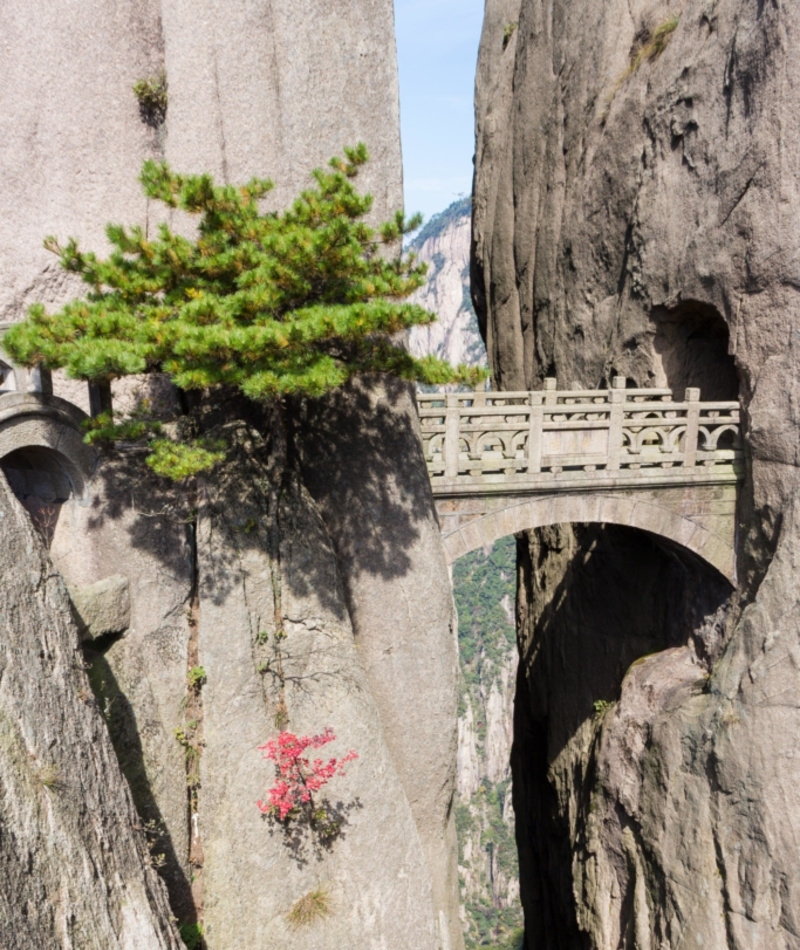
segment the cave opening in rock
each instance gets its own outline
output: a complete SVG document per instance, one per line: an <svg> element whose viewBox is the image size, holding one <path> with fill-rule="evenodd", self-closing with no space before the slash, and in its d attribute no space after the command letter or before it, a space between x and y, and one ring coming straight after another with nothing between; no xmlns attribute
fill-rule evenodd
<svg viewBox="0 0 800 950"><path fill-rule="evenodd" d="M650 893L658 885L660 870L649 864L669 815L652 812L656 801L678 810L683 788L677 778L705 768L700 734L698 749L680 746L678 720L699 715L711 671L724 646L730 584L719 572L681 546L637 528L598 524L558 524L519 534L518 638L520 657L514 712L514 741L511 760L522 901L526 916L526 947L530 950L583 950L591 945L586 918L579 919L578 904L617 917L622 947L634 923L643 887ZM675 782L675 802L670 805L669 787Z"/></svg>
<svg viewBox="0 0 800 950"><path fill-rule="evenodd" d="M708 401L739 399L739 381L734 359L729 350L729 331L726 322L714 307L695 301L686 301L674 308L655 308L652 312L654 364L654 386L669 388L681 399L687 387L698 387L701 392L701 399Z"/></svg>
<svg viewBox="0 0 800 950"><path fill-rule="evenodd" d="M28 513L35 528L49 546L53 537L62 505L80 490L80 479L74 467L65 456L54 450L39 446L29 446L11 451L0 460L0 466L12 491Z"/></svg>

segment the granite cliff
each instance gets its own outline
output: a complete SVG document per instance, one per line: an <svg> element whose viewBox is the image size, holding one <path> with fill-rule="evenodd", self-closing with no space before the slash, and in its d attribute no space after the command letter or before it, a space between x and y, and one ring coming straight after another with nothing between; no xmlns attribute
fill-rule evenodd
<svg viewBox="0 0 800 950"><path fill-rule="evenodd" d="M2 863L14 937L2 944L21 949L57 945L78 950L177 947L176 918L187 944L217 950L265 947L460 949L453 798L456 760L457 669L452 596L417 433L413 401L407 388L371 379L315 406L293 407L288 418L256 412L236 430L236 461L187 492L146 477L135 452L102 457L85 491L74 491L59 464L58 445L4 460L18 498L2 496L7 530L5 572L27 572L4 586L9 626L3 650L18 658L14 674L3 673L6 765L31 757L29 772L3 785ZM0 320L18 320L33 300L55 305L76 291L41 246L44 235L76 236L84 246L104 251L107 221L154 223L135 179L145 157L164 157L178 170L211 172L225 182L270 175L279 205L304 185L307 171L355 141L367 141L373 161L361 184L375 195L375 216L391 213L402 201L393 10L389 0L333 5L157 0L50 4L40 9L12 0L0 10L5 49L0 67L0 171L5 185L0 240ZM298 734L334 728L338 752L354 747L360 758L331 786L340 829L334 838L284 837L255 808L274 774L257 749L287 721ZM299 899L321 891L329 915L310 929L292 929L288 915ZM95 639L80 651L79 629L92 631L87 616L71 621L65 581L78 613L92 614ZM166 99L133 94L136 83L156 88L166 79ZM87 405L82 391L56 379L56 392ZM109 733L139 817L110 751ZM34 534L19 501L39 520Z"/></svg>
<svg viewBox="0 0 800 950"><path fill-rule="evenodd" d="M519 634L521 649L512 762L527 946L530 950L632 948L797 948L800 888L793 843L800 832L798 767L793 738L798 728L798 605L794 572L800 544L797 462L798 299L797 244L800 67L791 43L800 30L800 9L791 4L734 0L601 0L574 5L564 0L488 0L477 78L477 141L473 243L473 294L498 388L536 388L547 375L564 385L601 386L617 374L640 386L699 386L706 397L741 399L748 464L740 498L737 590L680 551L632 529L563 524L520 539Z"/></svg>

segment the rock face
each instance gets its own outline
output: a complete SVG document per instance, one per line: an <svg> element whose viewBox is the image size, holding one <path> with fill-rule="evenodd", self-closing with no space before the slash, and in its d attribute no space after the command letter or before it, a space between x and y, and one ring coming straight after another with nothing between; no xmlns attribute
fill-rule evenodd
<svg viewBox="0 0 800 950"><path fill-rule="evenodd" d="M733 594L679 551L619 529L561 526L534 534L525 542L521 665L514 760L514 791L529 948L686 947L797 948L799 883L792 843L798 834L798 775L792 737L798 726L797 597L790 566L797 558L797 327L800 323L796 250L800 144L795 118L800 67L787 42L800 28L797 6L724 0L583 3L497 0L488 4L477 81L478 130L472 288L499 387L534 388L548 375L563 385L599 386L618 373L638 385L699 386L706 398L741 398L749 463L740 499L739 588Z"/></svg>
<svg viewBox="0 0 800 950"><path fill-rule="evenodd" d="M241 442L241 469L186 494L148 478L134 452L103 460L85 496L60 503L50 542L54 562L79 599L115 575L125 577L131 605L126 631L106 630L86 648L95 691L184 936L214 950L264 946L460 950L453 813L456 736L456 653L452 596L408 391L374 382L292 420L253 419ZM211 172L226 182L269 175L277 182L273 203L283 204L306 183L307 170L362 139L374 160L358 183L375 196L375 217L387 216L402 204L393 8L390 0L362 0L338 8L316 0L299 10L281 3L153 2L66 4L35 13L15 0L0 10L6 52L0 70L0 163L7 205L0 228L0 320L16 320L35 299L53 306L76 291L41 248L43 235L76 236L85 247L103 251L106 221L155 223L135 179L145 157L164 157L178 170ZM360 758L331 783L332 806L341 816L339 835L300 843L260 816L256 803L275 778L257 748L284 725L301 735L332 727L338 738L333 755L354 748ZM308 929L292 930L287 917L296 901L320 889L327 895L331 913ZM131 87L164 75L167 83L166 112L136 100ZM49 931L35 930L40 945L49 945Z"/></svg>
<svg viewBox="0 0 800 950"><path fill-rule="evenodd" d="M104 721L83 668L78 628L71 620L69 599L62 579L53 568L27 515L4 482L0 479L0 517L3 527L0 659L0 810L3 832L0 847L0 945L11 950L61 946L89 950L175 950L182 946L172 925L165 887L154 870L142 827L114 754Z"/></svg>

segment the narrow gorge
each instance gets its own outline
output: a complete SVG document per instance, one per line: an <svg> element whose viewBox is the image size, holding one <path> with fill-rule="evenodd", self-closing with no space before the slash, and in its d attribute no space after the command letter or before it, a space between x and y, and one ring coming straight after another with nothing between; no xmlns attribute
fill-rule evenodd
<svg viewBox="0 0 800 950"><path fill-rule="evenodd" d="M800 757L795 752L800 690L798 330L800 174L800 6L774 0L487 0L476 75L474 189L433 219L404 248L429 266L426 281L405 282L402 217L375 233L404 204L394 0L288 5L269 0L98 0L37 5L9 0L0 6L0 173L0 523L0 950L800 950ZM86 339L93 306L104 310L94 369L69 376L46 354ZM171 480L151 464L159 442L166 453L189 446L212 461ZM412 373L426 355L488 370L485 388L472 372ZM146 359L130 356L151 306L159 319ZM19 357L18 325L39 319L39 351ZM123 248L104 273L65 240L102 257ZM241 352L252 373L237 390L231 369ZM196 375L177 383L174 367L186 353ZM729 528L724 538L700 524L704 513ZM212 209L197 230L186 212Z"/></svg>

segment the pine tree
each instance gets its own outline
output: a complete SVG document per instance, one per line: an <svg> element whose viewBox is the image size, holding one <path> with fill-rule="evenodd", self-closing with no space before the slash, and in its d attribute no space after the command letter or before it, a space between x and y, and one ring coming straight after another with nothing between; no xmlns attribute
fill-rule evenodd
<svg viewBox="0 0 800 950"><path fill-rule="evenodd" d="M109 225L106 232L113 249L106 259L80 249L74 239L64 245L49 237L44 245L58 255L63 269L78 274L91 290L50 315L41 304L32 306L25 320L8 331L3 344L12 358L25 365L65 369L70 377L107 385L124 376L151 373L167 374L179 391L212 395L224 402L226 393L237 393L258 404L297 395L317 397L361 374L383 373L431 384L477 381L478 370L452 367L435 358L414 359L393 337L410 326L431 323L436 316L405 300L424 280L425 265L395 251L403 236L420 225L418 218L406 220L402 212L376 230L364 221L373 199L357 192L352 181L369 156L362 143L313 173L314 186L302 192L289 209L280 213L260 211L260 202L273 186L269 180L254 179L242 186L216 185L209 175L180 175L163 163L146 162L140 177L146 196L197 217L196 239L188 239L162 223L153 239L140 227ZM159 473L178 479L205 470L224 457L225 447L196 435L196 427L181 425L166 438L162 420L152 418L145 405L129 418L102 414L90 423L86 440L149 440L148 464Z"/></svg>

